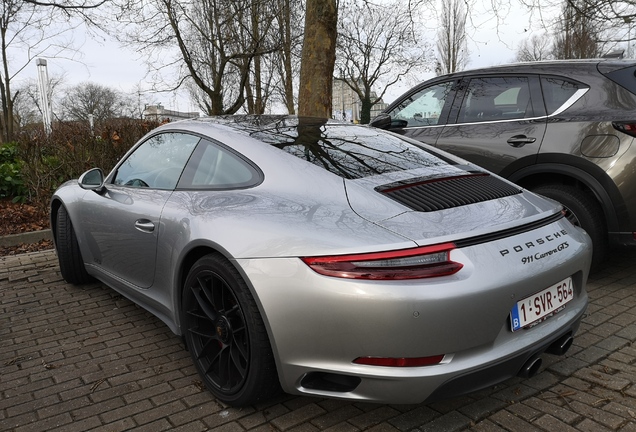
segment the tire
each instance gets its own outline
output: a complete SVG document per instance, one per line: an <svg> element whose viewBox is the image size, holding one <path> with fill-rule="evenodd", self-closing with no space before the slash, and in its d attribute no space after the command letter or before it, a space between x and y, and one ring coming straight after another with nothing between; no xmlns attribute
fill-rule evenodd
<svg viewBox="0 0 636 432"><path fill-rule="evenodd" d="M72 223L65 207L61 205L57 212L55 238L55 242L61 274L66 281L72 284L84 284L92 281L93 279L86 271Z"/></svg>
<svg viewBox="0 0 636 432"><path fill-rule="evenodd" d="M602 210L598 202L588 194L574 187L563 185L555 184L553 185L544 185L533 189L533 192L555 200L561 203L564 207L568 220L577 226L581 227L587 232L591 239L593 244L592 268L596 267L605 259L608 248L608 239Z"/></svg>
<svg viewBox="0 0 636 432"><path fill-rule="evenodd" d="M271 347L265 327L255 302L245 282L230 262L218 255L207 255L197 261L189 272L184 285L183 298L183 318L184 338L195 366L204 384L218 400L233 406L245 406L272 397L281 391Z"/></svg>

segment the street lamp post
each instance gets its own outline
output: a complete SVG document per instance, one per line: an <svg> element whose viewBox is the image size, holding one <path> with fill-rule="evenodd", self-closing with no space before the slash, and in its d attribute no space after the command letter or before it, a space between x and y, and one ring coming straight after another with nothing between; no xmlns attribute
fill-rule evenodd
<svg viewBox="0 0 636 432"><path fill-rule="evenodd" d="M51 117L52 119L51 107L49 97L49 83L47 67L47 61L44 59L36 59L36 64L38 71L38 81L39 97L40 101L44 127L46 133L51 134Z"/></svg>

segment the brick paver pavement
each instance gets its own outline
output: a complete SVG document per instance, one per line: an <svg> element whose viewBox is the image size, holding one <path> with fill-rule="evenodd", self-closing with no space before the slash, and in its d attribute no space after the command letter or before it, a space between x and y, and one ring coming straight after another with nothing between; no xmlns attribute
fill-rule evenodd
<svg viewBox="0 0 636 432"><path fill-rule="evenodd" d="M181 341L159 320L111 290L97 283L79 287L66 284L60 277L55 252L48 251L12 257L0 257L0 431L121 431L126 430L249 431L454 431L471 429L477 431L636 431L636 252L617 253L589 280L590 307L570 351L563 357L544 355L544 371L531 379L512 379L499 386L470 396L426 405L381 405L305 397L285 396L261 405L241 409L229 408L217 402L202 386Z"/></svg>

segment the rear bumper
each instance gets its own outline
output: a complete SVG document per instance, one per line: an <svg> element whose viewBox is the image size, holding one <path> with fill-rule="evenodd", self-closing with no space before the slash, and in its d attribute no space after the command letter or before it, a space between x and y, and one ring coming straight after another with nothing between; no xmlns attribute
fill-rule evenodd
<svg viewBox="0 0 636 432"><path fill-rule="evenodd" d="M383 403L415 403L465 394L497 383L517 375L527 361L543 352L558 339L576 331L587 306L588 299L585 289L591 253L589 237L563 219L548 226L514 236L453 250L450 258L465 265L457 274L438 278L409 281L378 281L348 280L318 275L297 258L237 260L251 286L267 326L282 387L288 393ZM575 298L561 311L533 327L511 332L510 312L516 302L567 278L572 277ZM420 358L444 354L444 359L440 364L422 367L386 367L357 364L353 360L360 357Z"/></svg>
<svg viewBox="0 0 636 432"><path fill-rule="evenodd" d="M550 346L556 343L562 338L567 335L574 336L579 326L584 313L583 311L569 329L565 330L539 346L534 346L528 349L518 353L511 357L500 361L494 364L485 366L455 377L444 383L439 387L427 398L426 402L430 402L464 395L484 389L495 385L518 375L524 366L531 360L539 357L547 351Z"/></svg>
<svg viewBox="0 0 636 432"><path fill-rule="evenodd" d="M519 338L526 341L512 341L503 344L495 343L490 347L483 347L455 355L448 363L422 368L387 368L367 366L359 366L332 368L293 367L294 373L299 378L292 387L286 387L287 392L298 394L373 402L403 404L432 402L464 395L490 387L517 376L528 361L542 355L553 344L565 335L575 335L586 308L576 307L569 311L563 311L551 319L562 321L558 324L546 321L547 327L542 329L531 329ZM319 369L327 377L322 382L323 386L305 385L309 376ZM327 381L340 381L346 385L351 383L351 388L332 389L323 385ZM539 330L545 337L537 340L532 334L533 330ZM558 326L560 331L547 330ZM534 343L527 343L527 339L535 339Z"/></svg>

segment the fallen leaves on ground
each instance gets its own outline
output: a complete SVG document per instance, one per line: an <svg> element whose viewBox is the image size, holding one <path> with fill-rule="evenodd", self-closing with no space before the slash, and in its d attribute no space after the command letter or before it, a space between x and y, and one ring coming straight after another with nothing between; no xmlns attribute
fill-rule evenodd
<svg viewBox="0 0 636 432"><path fill-rule="evenodd" d="M36 243L23 243L16 246L0 247L0 256L4 256L15 255L44 250L53 249L54 245L52 240L42 240Z"/></svg>
<svg viewBox="0 0 636 432"><path fill-rule="evenodd" d="M49 228L49 221L48 212L28 204L18 203L14 203L10 200L3 198L0 202L0 236L43 230Z"/></svg>
<svg viewBox="0 0 636 432"><path fill-rule="evenodd" d="M0 236L44 230L49 228L49 217L47 212L29 204L15 203L8 199L0 199ZM13 255L49 249L53 249L53 242L50 240L42 240L35 243L20 244L16 246L0 247L0 256Z"/></svg>

